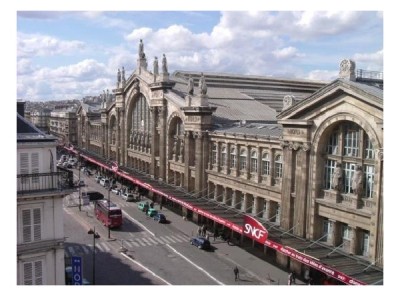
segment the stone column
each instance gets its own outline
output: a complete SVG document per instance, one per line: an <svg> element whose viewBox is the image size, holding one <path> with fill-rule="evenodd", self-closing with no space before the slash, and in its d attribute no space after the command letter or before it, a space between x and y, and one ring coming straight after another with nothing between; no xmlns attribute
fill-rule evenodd
<svg viewBox="0 0 400 300"><path fill-rule="evenodd" d="M184 188L189 191L190 175L190 144L191 132L189 131L185 131L184 136L184 177L185 175L184 182Z"/></svg>
<svg viewBox="0 0 400 300"><path fill-rule="evenodd" d="M105 144L105 126L102 122L101 126L100 139L101 148L100 149L100 154L101 156L105 156L104 150Z"/></svg>
<svg viewBox="0 0 400 300"><path fill-rule="evenodd" d="M234 190L232 190L232 202L231 206L235 208L236 208L237 199L238 195L238 191Z"/></svg>
<svg viewBox="0 0 400 300"><path fill-rule="evenodd" d="M125 112L123 108L121 108L120 111L120 129L121 133L120 138L121 143L120 147L121 155L121 162L119 162L123 165L126 165L127 159L127 148L126 141L129 140L125 137L127 137L127 133L125 127L125 117L124 112Z"/></svg>
<svg viewBox="0 0 400 300"><path fill-rule="evenodd" d="M262 213L261 215L263 202L263 198L259 197L255 196L257 197L254 197L254 202L253 209L252 213L258 217L262 217Z"/></svg>
<svg viewBox="0 0 400 300"><path fill-rule="evenodd" d="M202 190L203 172L204 172L203 167L203 152L202 154L203 146L203 133L201 132L196 132L194 133L195 141L195 164L196 162L195 169L195 192L198 193Z"/></svg>
<svg viewBox="0 0 400 300"><path fill-rule="evenodd" d="M230 166L231 162L230 155L230 151L231 143L226 143L227 154L226 163L226 170L227 174L230 174Z"/></svg>
<svg viewBox="0 0 400 300"><path fill-rule="evenodd" d="M207 176L206 172L209 159L209 144L210 144L209 140L209 136L207 132L204 132L203 135L203 142L202 157L203 155L202 164L202 181L201 190L205 190L206 189L207 180ZM206 192L207 191L203 191L205 192L202 192L201 196L204 196Z"/></svg>
<svg viewBox="0 0 400 300"><path fill-rule="evenodd" d="M246 212L248 205L249 197L248 199L249 194L245 193L243 193L243 202L241 204L241 210L244 212Z"/></svg>
<svg viewBox="0 0 400 300"><path fill-rule="evenodd" d="M280 220L281 218L277 216L276 216L278 212L278 203L274 201L268 200L269 206L269 214L268 218L271 219L272 222L276 222L278 218Z"/></svg>
<svg viewBox="0 0 400 300"><path fill-rule="evenodd" d="M256 182L259 183L261 182L261 178L262 170L261 171L262 165L262 151L261 147L257 147L257 177Z"/></svg>
<svg viewBox="0 0 400 300"><path fill-rule="evenodd" d="M222 198L222 202L225 204L227 201L227 188L225 187L221 188L223 189L222 194L223 195Z"/></svg>
<svg viewBox="0 0 400 300"><path fill-rule="evenodd" d="M308 183L309 159L309 147L303 144L303 147L299 148L296 152L297 159L295 176L296 184L296 188L295 193L296 197L296 201L294 201L294 207L293 224L298 224L294 229L294 234L299 235L297 236L305 237L306 233L307 215L307 199L308 189L307 191Z"/></svg>
<svg viewBox="0 0 400 300"><path fill-rule="evenodd" d="M351 227L350 238L349 253L354 255L358 255L360 251L360 231L358 227L354 226Z"/></svg>
<svg viewBox="0 0 400 300"><path fill-rule="evenodd" d="M328 234L327 243L335 247L339 245L341 237L341 232L340 223L330 219L330 224L331 232Z"/></svg>
<svg viewBox="0 0 400 300"><path fill-rule="evenodd" d="M158 156L158 152L159 148L157 136L158 136L157 130L156 125L157 127L157 121L156 123L157 117L157 108L155 107L151 107L150 109L152 121L151 132L151 155L150 170L150 174L152 178L154 178L158 177L156 173L156 156Z"/></svg>
<svg viewBox="0 0 400 300"><path fill-rule="evenodd" d="M160 136L159 145L160 163L159 178L165 181L166 177L166 150L167 152L166 145L166 137L167 133L166 122L166 106L162 106L157 109L159 109L160 127Z"/></svg>
<svg viewBox="0 0 400 300"><path fill-rule="evenodd" d="M281 226L284 230L288 230L293 227L294 223L293 222L293 213L294 207L293 200L291 196L292 190L292 186L293 174L292 170L294 163L293 154L293 150L286 146L283 149L283 163L281 191ZM274 158L272 158L272 162L274 165Z"/></svg>

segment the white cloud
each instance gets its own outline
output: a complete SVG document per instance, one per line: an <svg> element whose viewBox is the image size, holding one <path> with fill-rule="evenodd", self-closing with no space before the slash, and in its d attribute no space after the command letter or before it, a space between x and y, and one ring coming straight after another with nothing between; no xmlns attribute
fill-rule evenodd
<svg viewBox="0 0 400 300"><path fill-rule="evenodd" d="M379 50L379 51L372 53L357 53L354 55L354 59L356 63L362 65L363 67L364 68L368 70L379 71L383 69L383 50Z"/></svg>
<svg viewBox="0 0 400 300"><path fill-rule="evenodd" d="M70 54L76 51L83 50L85 47L85 43L76 40L68 41L60 40L54 37L48 36L47 35L33 34L18 33L17 42L17 54L19 58L26 57L41 56L45 56L63 54Z"/></svg>
<svg viewBox="0 0 400 300"><path fill-rule="evenodd" d="M276 58L281 60L284 59L290 59L296 57L301 57L305 55L300 53L299 53L297 49L294 47L291 46L272 51L272 53Z"/></svg>
<svg viewBox="0 0 400 300"><path fill-rule="evenodd" d="M315 70L311 71L307 74L306 79L312 80L329 81L333 80L338 78L338 71L319 70Z"/></svg>

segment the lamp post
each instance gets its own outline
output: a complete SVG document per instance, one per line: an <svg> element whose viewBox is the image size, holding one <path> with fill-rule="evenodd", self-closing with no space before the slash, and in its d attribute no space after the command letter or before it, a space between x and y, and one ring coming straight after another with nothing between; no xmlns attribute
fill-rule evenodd
<svg viewBox="0 0 400 300"><path fill-rule="evenodd" d="M110 191L112 186L111 184L108 188L108 222L111 222L110 219ZM110 236L110 223L108 225L108 239L112 238Z"/></svg>
<svg viewBox="0 0 400 300"><path fill-rule="evenodd" d="M80 176L81 169L80 156L80 152L77 153L78 163L78 185L79 201L79 211L81 211L81 193Z"/></svg>
<svg viewBox="0 0 400 300"><path fill-rule="evenodd" d="M95 227L93 227L93 231L91 228L88 232L88 234L93 234L93 254L92 271L92 280L94 286L95 284L95 252L96 254L95 244L96 238L100 238L100 235L95 231Z"/></svg>

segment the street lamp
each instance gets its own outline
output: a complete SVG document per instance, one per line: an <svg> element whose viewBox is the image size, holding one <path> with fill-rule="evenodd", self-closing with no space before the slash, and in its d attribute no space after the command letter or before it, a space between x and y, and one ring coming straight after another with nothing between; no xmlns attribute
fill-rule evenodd
<svg viewBox="0 0 400 300"><path fill-rule="evenodd" d="M88 234L93 234L93 254L92 271L92 280L94 286L95 284L95 251L96 253L95 244L96 238L100 238L100 235L95 231L95 227L94 226L93 231L91 228L88 232Z"/></svg>
<svg viewBox="0 0 400 300"><path fill-rule="evenodd" d="M77 153L78 163L78 185L79 201L79 211L81 211L81 190L80 179L80 175L81 169L80 171L81 166L80 159L80 152Z"/></svg>
<svg viewBox="0 0 400 300"><path fill-rule="evenodd" d="M110 218L110 192L112 185L110 185L108 189L108 217L107 215L108 219L108 223L109 221L108 228L108 239L112 238L110 236L110 224L111 226L110 221L111 223Z"/></svg>

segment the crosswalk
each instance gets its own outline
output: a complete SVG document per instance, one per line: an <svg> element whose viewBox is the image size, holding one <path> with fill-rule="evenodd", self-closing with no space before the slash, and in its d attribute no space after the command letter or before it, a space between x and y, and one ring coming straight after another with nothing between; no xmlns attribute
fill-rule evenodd
<svg viewBox="0 0 400 300"><path fill-rule="evenodd" d="M126 249L130 249L142 247L146 247L160 245L165 245L177 243L185 243L189 242L189 238L182 234L178 234L162 236L150 236L141 237L133 233L129 233L129 237L126 239L118 239L117 243L120 243L119 246L123 245ZM66 243L64 249L66 257L78 256L91 254L94 250L96 253L103 252L110 252L115 246L116 241L99 242L101 241L95 243L95 249L92 244L72 244ZM113 247L111 243L114 243Z"/></svg>

